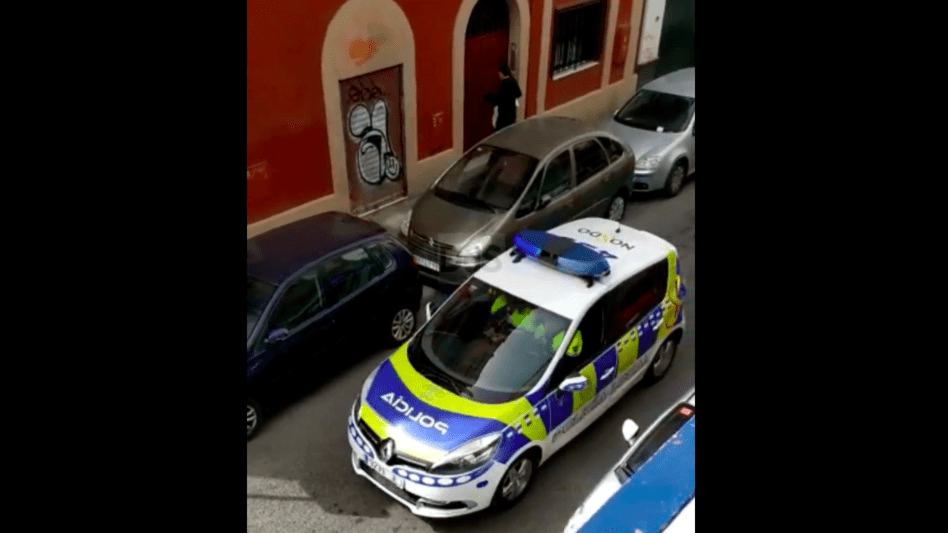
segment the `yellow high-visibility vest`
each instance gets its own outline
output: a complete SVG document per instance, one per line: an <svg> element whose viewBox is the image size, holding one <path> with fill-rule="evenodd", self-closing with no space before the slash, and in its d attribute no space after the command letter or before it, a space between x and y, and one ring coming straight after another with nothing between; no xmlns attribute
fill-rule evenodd
<svg viewBox="0 0 948 533"><path fill-rule="evenodd" d="M582 351L582 338L581 333L578 329L573 337L571 342L567 350L567 356L576 356ZM565 336L565 330L556 335L553 340L553 348L554 352L558 349Z"/></svg>

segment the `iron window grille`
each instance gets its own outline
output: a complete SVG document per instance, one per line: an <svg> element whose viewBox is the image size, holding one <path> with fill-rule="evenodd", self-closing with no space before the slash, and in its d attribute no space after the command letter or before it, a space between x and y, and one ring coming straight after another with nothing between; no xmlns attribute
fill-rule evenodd
<svg viewBox="0 0 948 533"><path fill-rule="evenodd" d="M578 6L556 11L554 19L552 66L552 75L557 75L577 70L600 59L602 48L604 21L604 1L598 1L584 3Z"/></svg>

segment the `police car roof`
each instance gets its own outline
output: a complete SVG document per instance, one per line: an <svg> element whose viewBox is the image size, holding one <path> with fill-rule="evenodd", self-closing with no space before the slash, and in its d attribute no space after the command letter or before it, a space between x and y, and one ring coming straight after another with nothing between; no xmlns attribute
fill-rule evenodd
<svg viewBox="0 0 948 533"><path fill-rule="evenodd" d="M696 529L695 522L695 501L694 497L680 512L673 520L661 533L694 533Z"/></svg>
<svg viewBox="0 0 948 533"><path fill-rule="evenodd" d="M552 229L549 233L587 244L618 257L607 259L612 272L589 287L587 281L578 276L559 271L552 267L527 258L515 263L508 250L496 259L498 263L490 263L474 274L475 278L486 282L533 304L545 308L570 320L580 317L590 305L622 281L667 257L668 253L675 250L670 243L652 234L602 218L587 218L570 222Z"/></svg>

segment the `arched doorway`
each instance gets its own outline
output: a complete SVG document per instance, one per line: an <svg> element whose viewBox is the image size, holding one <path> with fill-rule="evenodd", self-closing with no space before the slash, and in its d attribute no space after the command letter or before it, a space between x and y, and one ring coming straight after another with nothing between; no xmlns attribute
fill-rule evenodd
<svg viewBox="0 0 948 533"><path fill-rule="evenodd" d="M492 133L493 129L491 122L493 107L483 100L485 95L496 91L499 85L498 66L508 60L510 32L510 16L506 0L479 0L472 12L468 22L465 38L464 71L464 135L463 145L465 151Z"/></svg>

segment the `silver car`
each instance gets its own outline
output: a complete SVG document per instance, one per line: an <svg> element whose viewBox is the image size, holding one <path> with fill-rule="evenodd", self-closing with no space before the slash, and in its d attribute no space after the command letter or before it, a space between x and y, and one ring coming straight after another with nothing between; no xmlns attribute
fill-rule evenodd
<svg viewBox="0 0 948 533"><path fill-rule="evenodd" d="M671 197L677 195L686 177L693 175L695 167L695 68L688 68L671 73L646 84L602 126L615 133L631 147L637 158L634 183L634 191L662 190Z"/></svg>
<svg viewBox="0 0 948 533"><path fill-rule="evenodd" d="M624 214L634 172L635 154L613 134L576 119L549 116L532 118L500 130L476 145L440 176L415 204L402 225L400 234L414 256L426 284L450 292L491 259L511 246L513 236L520 230L529 228L544 231L575 219L592 216L602 216L618 221Z"/></svg>

